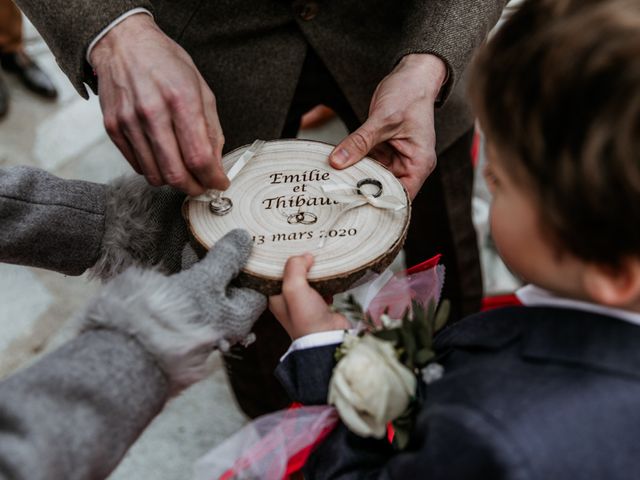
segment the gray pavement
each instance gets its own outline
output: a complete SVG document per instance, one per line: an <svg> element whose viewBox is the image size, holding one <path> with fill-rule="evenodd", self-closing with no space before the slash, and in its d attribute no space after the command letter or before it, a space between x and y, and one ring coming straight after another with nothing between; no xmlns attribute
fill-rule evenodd
<svg viewBox="0 0 640 480"><path fill-rule="evenodd" d="M62 177L104 182L130 170L124 159L105 135L96 96L87 101L78 96L33 28L26 25L27 49L54 78L61 94L56 102L47 102L34 97L12 78L6 78L11 92L10 114L0 125L0 166L24 164L46 169ZM189 478L193 461L239 428L246 420L234 403L219 358L213 358L218 367L209 379L193 387L171 402L129 452L123 462L110 478L114 480L152 479L157 480L172 480ZM72 335L72 318L100 286L95 282L89 282L85 276L71 277L37 269L0 264L0 378L30 363L42 353L54 348ZM474 205L476 220L480 226L486 282L492 292L508 291L515 285L492 250L486 247L487 239L486 218L487 202L480 183L479 194ZM347 133L340 121L335 121L318 130L300 133L304 137L335 143Z"/></svg>

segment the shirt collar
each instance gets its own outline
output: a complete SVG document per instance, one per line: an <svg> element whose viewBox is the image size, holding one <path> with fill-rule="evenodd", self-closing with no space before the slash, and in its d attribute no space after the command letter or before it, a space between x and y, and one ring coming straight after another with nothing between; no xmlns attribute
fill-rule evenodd
<svg viewBox="0 0 640 480"><path fill-rule="evenodd" d="M630 311L606 306L589 302L560 297L547 290L541 288L531 284L518 289L515 294L519 301L526 306L546 306L571 309L586 311L616 318L636 325L640 325L640 313Z"/></svg>

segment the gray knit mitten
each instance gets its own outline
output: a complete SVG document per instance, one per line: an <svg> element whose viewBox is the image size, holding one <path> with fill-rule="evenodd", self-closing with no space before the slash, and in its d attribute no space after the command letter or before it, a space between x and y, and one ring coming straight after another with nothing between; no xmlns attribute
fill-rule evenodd
<svg viewBox="0 0 640 480"><path fill-rule="evenodd" d="M238 274L248 259L252 243L250 235L244 230L233 230L222 238L205 257L191 268L171 276L166 276L154 270L144 270L133 267L111 280L89 306L86 315L85 328L108 328L127 333L137 339L156 360L167 374L174 393L203 378L208 372L206 361L214 348L223 348L247 338L254 323L266 307L266 298L257 292L233 286L231 282Z"/></svg>
<svg viewBox="0 0 640 480"><path fill-rule="evenodd" d="M169 187L154 187L148 184L143 177L135 175L127 175L114 180L107 188L105 227L100 256L91 270L93 276L106 280L120 273L133 264L146 268L153 266L165 273L174 273L180 271L182 254L185 247L189 248L187 227L181 213L181 206L186 195Z"/></svg>

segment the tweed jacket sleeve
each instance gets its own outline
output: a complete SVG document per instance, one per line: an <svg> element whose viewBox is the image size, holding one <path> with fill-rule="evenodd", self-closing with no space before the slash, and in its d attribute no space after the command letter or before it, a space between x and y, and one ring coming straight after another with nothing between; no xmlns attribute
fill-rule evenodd
<svg viewBox="0 0 640 480"><path fill-rule="evenodd" d="M88 99L88 94L83 84L86 83L96 92L97 83L90 66L86 61L85 56L89 45L94 38L115 19L128 11L138 7L153 11L151 2L147 0L112 0L106 1L84 0L49 0L45 2L38 0L15 0L17 4L36 27L54 54L61 69L65 72L80 95Z"/></svg>
<svg viewBox="0 0 640 480"><path fill-rule="evenodd" d="M104 230L106 186L89 182L60 179L41 170L29 167L0 168L0 262L11 263L48 269L71 275L79 275L94 264L99 257Z"/></svg>
<svg viewBox="0 0 640 480"><path fill-rule="evenodd" d="M168 391L166 378L149 354L132 338L111 330L92 330L83 334L28 368L17 373L0 383L0 480L87 480L107 477L150 421L161 409L167 399Z"/></svg>
<svg viewBox="0 0 640 480"><path fill-rule="evenodd" d="M408 54L415 53L431 53L444 60L448 67L449 77L441 92L441 98L446 99L467 67L476 48L481 44L498 20L508 0L435 0L433 1L416 1L413 6L414 14L407 16L404 27L404 39L397 60Z"/></svg>

